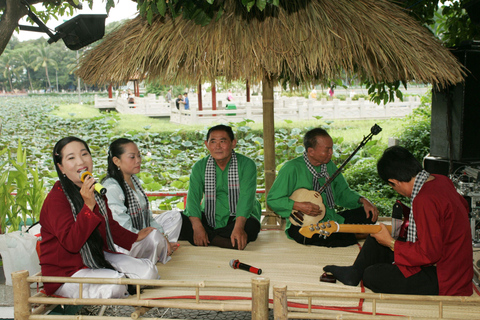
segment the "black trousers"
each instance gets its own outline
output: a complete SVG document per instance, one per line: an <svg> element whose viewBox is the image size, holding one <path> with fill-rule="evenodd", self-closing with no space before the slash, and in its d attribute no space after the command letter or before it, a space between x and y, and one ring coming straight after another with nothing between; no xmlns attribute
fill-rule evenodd
<svg viewBox="0 0 480 320"><path fill-rule="evenodd" d="M398 294L437 295L439 291L437 273L435 266L422 267L420 272L407 278L402 273L396 264L392 264L394 261L394 252L388 248L380 244L372 237L368 236L361 250L354 263L354 267L363 274L363 282L365 286L375 292Z"/></svg>
<svg viewBox="0 0 480 320"><path fill-rule="evenodd" d="M307 238L299 233L300 227L292 225L288 231L289 236L299 243L308 245L312 245L330 247L344 247L352 245L357 243L357 240L355 234L349 233L332 233L329 237L325 238L317 234L313 235L312 238ZM365 211L363 207L358 208L337 213L345 218L344 224L371 224L375 223L369 217L367 220Z"/></svg>
<svg viewBox="0 0 480 320"><path fill-rule="evenodd" d="M203 212L201 221L204 228L207 233L209 241L218 236L229 239L234 228L235 224L235 217L231 216L228 221L227 225L224 227L216 229L213 228L208 225L206 217ZM247 234L247 243L251 242L256 240L261 228L260 222L256 219L252 217L247 219L244 230ZM179 240L187 240L191 244L195 246L193 236L193 230L191 222L188 216L187 216L182 213L182 228L180 233Z"/></svg>

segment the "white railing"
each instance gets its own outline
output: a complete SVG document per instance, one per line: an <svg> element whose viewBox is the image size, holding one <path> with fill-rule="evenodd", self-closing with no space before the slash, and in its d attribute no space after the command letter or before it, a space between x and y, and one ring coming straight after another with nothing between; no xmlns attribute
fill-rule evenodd
<svg viewBox="0 0 480 320"><path fill-rule="evenodd" d="M421 103L419 97L410 97L405 101L397 101L386 104L382 104L378 105L370 101L363 99L355 101L348 98L344 101L336 99L329 101L325 99L320 100L309 100L302 98L282 98L275 100L274 107L274 116L275 120L310 120L317 116L321 116L324 119L376 119L398 117L403 117L411 113L413 109L417 108ZM261 101L253 103L239 102L235 103L237 110L226 110L221 103L218 110L205 109L200 112L194 104L190 103L190 110L171 108L170 122L172 122L186 125L203 123L207 124L212 123L219 123L236 122L248 119L260 122L263 120L263 109Z"/></svg>
<svg viewBox="0 0 480 320"><path fill-rule="evenodd" d="M167 103L163 98L157 99L156 100L155 95L149 95L146 97L135 97L133 104L128 103L127 99L124 99L120 97L110 99L108 98L100 98L97 96L95 96L95 107L101 109L116 109L119 113L132 114L139 114L152 117L169 117L170 115L171 104Z"/></svg>
<svg viewBox="0 0 480 320"><path fill-rule="evenodd" d="M190 99L190 110L184 110L182 105L178 111L173 100L170 104L164 101L163 97L156 99L154 95L147 97L135 97L135 104L129 104L126 99L119 98L113 99L95 97L95 107L102 109L116 109L119 113L134 114L139 114L152 117L170 117L171 122L185 125L236 122L246 119L261 122L263 118L263 108L261 99L257 97L251 102L245 102L238 100L232 102L218 101L217 110L211 110L211 104L203 103L203 110L199 111L196 99ZM274 103L274 114L275 120L310 120L320 115L324 119L376 119L398 117L404 117L420 105L420 97L412 96L403 101L397 100L393 102L378 105L362 98L355 101L348 98L344 101L336 99L330 100L323 99L319 100L299 98L278 97ZM225 104L235 104L236 110L229 110L225 109Z"/></svg>

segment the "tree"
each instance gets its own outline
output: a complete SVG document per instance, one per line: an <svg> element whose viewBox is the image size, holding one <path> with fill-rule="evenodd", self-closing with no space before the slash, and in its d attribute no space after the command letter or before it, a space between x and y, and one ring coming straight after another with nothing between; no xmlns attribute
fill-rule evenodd
<svg viewBox="0 0 480 320"><path fill-rule="evenodd" d="M46 79L48 86L47 90L51 88L51 84L48 72L48 67L49 65L55 67L53 68L57 68L57 63L55 59L51 57L50 51L46 44L44 43L43 42L39 48L37 48L37 54L38 54L35 61L35 65L34 69L37 70L41 67L45 69Z"/></svg>
<svg viewBox="0 0 480 320"><path fill-rule="evenodd" d="M12 75L14 72L14 57L13 53L9 50L7 50L0 58L0 70L2 73L4 78L8 79L8 80L10 87L10 91L12 91L13 93Z"/></svg>
<svg viewBox="0 0 480 320"><path fill-rule="evenodd" d="M34 67L34 63L35 61L33 53L33 48L29 47L26 47L14 52L16 53L16 57L19 63L19 67L23 68L25 71L27 75L30 89L33 90L33 88L30 71L35 68Z"/></svg>

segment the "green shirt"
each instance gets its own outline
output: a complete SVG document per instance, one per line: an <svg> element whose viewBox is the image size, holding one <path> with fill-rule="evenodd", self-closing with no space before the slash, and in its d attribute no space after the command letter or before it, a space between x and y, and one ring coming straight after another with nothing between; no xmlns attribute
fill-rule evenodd
<svg viewBox="0 0 480 320"><path fill-rule="evenodd" d="M241 216L248 219L251 215L260 221L261 213L261 206L255 196L257 184L257 169L254 161L247 157L240 154L236 153L237 159L240 190L236 213L237 217ZM201 219L204 210L205 172L208 157L205 157L193 165L191 174L186 206L184 214L190 217L197 217ZM221 228L226 226L230 215L228 192L228 170L231 162L230 160L225 169L221 170L216 163L216 206L215 210L216 218L216 229Z"/></svg>
<svg viewBox="0 0 480 320"><path fill-rule="evenodd" d="M305 188L309 190L313 190L313 176L306 166L303 155L285 163L279 172L267 196L267 204L273 211L282 217L288 218L293 209L294 200L288 199L290 195L299 188ZM350 209L356 208L360 206L359 201L360 195L349 187L343 175L339 174L333 181L331 185L336 205ZM322 221L332 220L340 223L344 223L344 218L336 213L334 208L329 208L326 201L326 196L324 191L322 197L326 210L325 216ZM331 160L327 165L327 171L331 177L337 169L336 165ZM326 178L318 178L319 185L323 186L325 182ZM291 222L287 218L286 231L291 227ZM320 173L322 166L314 166L315 170Z"/></svg>

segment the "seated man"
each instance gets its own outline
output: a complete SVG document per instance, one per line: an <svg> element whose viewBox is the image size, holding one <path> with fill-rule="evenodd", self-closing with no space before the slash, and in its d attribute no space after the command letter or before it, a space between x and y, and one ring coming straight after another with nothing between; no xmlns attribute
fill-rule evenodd
<svg viewBox="0 0 480 320"><path fill-rule="evenodd" d="M198 161L192 168L186 206L183 216L183 224L179 240L188 240L192 245L201 246L206 246L210 245L228 248L243 250L248 242L255 241L260 230L261 207L255 196L257 182L257 170L254 161L240 154L235 154L234 149L237 142L230 126L218 125L209 129L205 144L211 155Z"/></svg>
<svg viewBox="0 0 480 320"><path fill-rule="evenodd" d="M411 198L411 209L406 241L395 241L383 224L381 231L367 238L364 245L352 266L345 267L335 266L325 266L324 270L331 273L344 284L355 286L362 280L365 286L375 292L388 293L433 295L457 295L468 296L472 294L473 265L472 260L472 242L468 214L468 203L456 190L453 184L447 177L426 172L410 152L399 146L387 148L377 165L379 176L401 195Z"/></svg>
<svg viewBox="0 0 480 320"><path fill-rule="evenodd" d="M314 217L325 213L323 220L331 220L341 223L350 223L359 224L374 223L378 217L378 209L367 199L350 189L342 174L338 175L322 194L323 202L325 206L326 212L322 212L317 204L307 201L295 201L289 198L299 188L318 191L328 178L334 174L337 169L336 165L331 161L333 150L333 140L325 130L320 128L316 128L307 132L304 137L305 151L303 155L285 163L281 169L267 196L267 203L274 212L283 217L288 218L293 209ZM311 238L307 238L299 233L300 226L294 225L287 219L286 233L288 237L299 243L312 245L332 247L348 246L357 243L355 234L335 233L327 238L316 234ZM350 209L336 214L335 205Z"/></svg>

